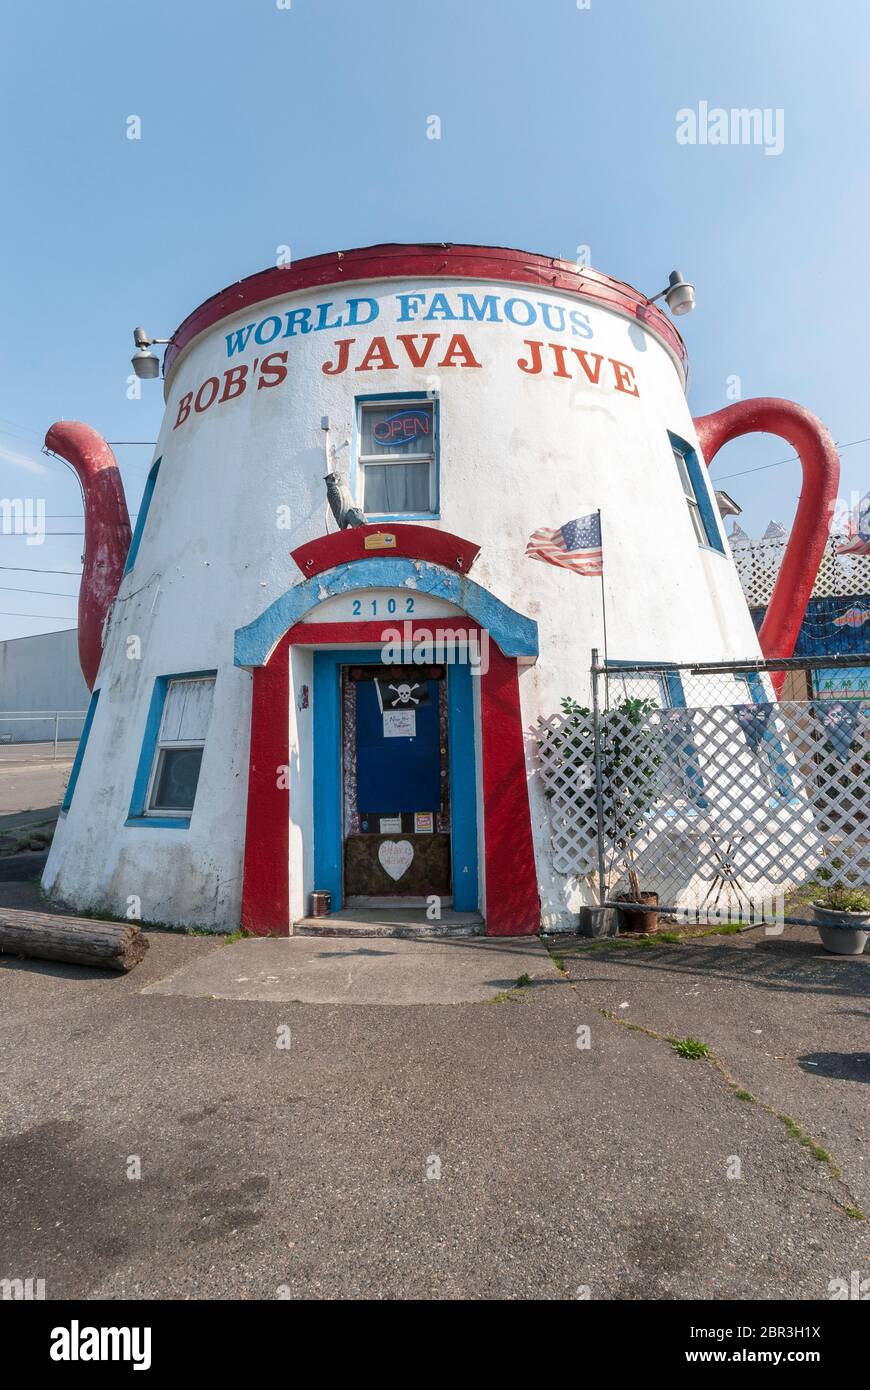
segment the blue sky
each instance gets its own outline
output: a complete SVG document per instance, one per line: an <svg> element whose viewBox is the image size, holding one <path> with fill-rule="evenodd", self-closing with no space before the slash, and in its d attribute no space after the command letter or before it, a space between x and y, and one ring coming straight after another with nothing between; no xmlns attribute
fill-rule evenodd
<svg viewBox="0 0 870 1390"><path fill-rule="evenodd" d="M739 376L742 394L789 396L819 413L841 445L870 437L866 367L870 12L860 0L595 0L583 10L575 0L291 0L148 0L147 5L98 0L7 0L0 21L0 93L4 213L0 223L0 498L44 497L52 533L81 531L78 482L64 465L39 453L45 429L58 417L84 419L112 441L155 440L163 409L159 383L144 383L141 401L126 396L134 324L166 337L193 307L231 281L274 263L277 246L289 244L294 257L381 241L463 241L507 245L569 257L588 244L593 265L652 294L677 266L698 285L698 308L679 322L691 354L690 402L696 415L726 405L728 377ZM56 534L37 547L19 536L0 536L0 638L51 630L74 621L77 577L80 568L81 536ZM763 468L792 454L780 440L755 436L721 452L711 473L745 508L745 529L758 535L771 517L790 523L800 486L799 463ZM771 156L759 145L678 145L676 112L705 100L711 106L782 109L785 148ZM122 443L117 448L131 511L138 507L152 450ZM842 495L868 487L870 442L843 450ZM436 113L442 120L442 140L426 139L426 119ZM142 140L126 139L128 116L141 117Z"/></svg>

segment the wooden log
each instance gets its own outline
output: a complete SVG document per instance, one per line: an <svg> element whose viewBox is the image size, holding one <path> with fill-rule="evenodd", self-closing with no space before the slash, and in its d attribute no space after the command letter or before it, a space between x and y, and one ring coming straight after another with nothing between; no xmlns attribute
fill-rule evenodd
<svg viewBox="0 0 870 1390"><path fill-rule="evenodd" d="M150 943L139 927L129 923L108 922L46 913L6 909L0 909L0 953L66 962L127 972L142 960Z"/></svg>

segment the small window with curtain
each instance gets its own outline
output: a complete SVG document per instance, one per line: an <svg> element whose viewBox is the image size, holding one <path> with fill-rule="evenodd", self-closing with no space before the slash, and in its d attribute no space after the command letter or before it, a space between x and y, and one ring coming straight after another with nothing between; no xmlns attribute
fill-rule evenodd
<svg viewBox="0 0 870 1390"><path fill-rule="evenodd" d="M438 402L430 396L400 399L377 398L358 401L358 450L357 461L360 477L361 506L367 516L436 516L438 501L437 452Z"/></svg>
<svg viewBox="0 0 870 1390"><path fill-rule="evenodd" d="M215 681L214 677L182 678L169 679L159 726L145 811L145 815L188 816L193 808L210 716Z"/></svg>
<svg viewBox="0 0 870 1390"><path fill-rule="evenodd" d="M694 450L686 443L670 433L670 440L681 486L696 539L700 545L725 553L716 512L702 467Z"/></svg>

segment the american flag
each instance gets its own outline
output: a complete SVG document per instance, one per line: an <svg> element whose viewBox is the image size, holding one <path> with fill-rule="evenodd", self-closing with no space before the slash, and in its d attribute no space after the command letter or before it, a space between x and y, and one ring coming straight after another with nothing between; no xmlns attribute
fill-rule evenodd
<svg viewBox="0 0 870 1390"><path fill-rule="evenodd" d="M557 528L539 528L530 538L526 547L526 555L573 571L578 574L595 576L603 574L603 561L600 513L596 512L570 521Z"/></svg>

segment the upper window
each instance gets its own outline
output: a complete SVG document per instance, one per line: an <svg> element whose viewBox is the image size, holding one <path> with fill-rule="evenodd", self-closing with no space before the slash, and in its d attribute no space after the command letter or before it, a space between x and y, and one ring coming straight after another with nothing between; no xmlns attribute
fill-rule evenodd
<svg viewBox="0 0 870 1390"><path fill-rule="evenodd" d="M145 810L145 815L188 816L193 808L212 705L214 677L199 678L173 678L168 681L157 737Z"/></svg>
<svg viewBox="0 0 870 1390"><path fill-rule="evenodd" d="M724 548L716 513L702 468L695 452L688 444L671 434L670 439L681 485L688 508L693 529L699 544L713 548L724 554Z"/></svg>
<svg viewBox="0 0 870 1390"><path fill-rule="evenodd" d="M361 505L367 516L435 516L438 507L437 449L438 403L431 396L390 398L383 397L363 399L358 402L358 447L357 460L361 481Z"/></svg>

